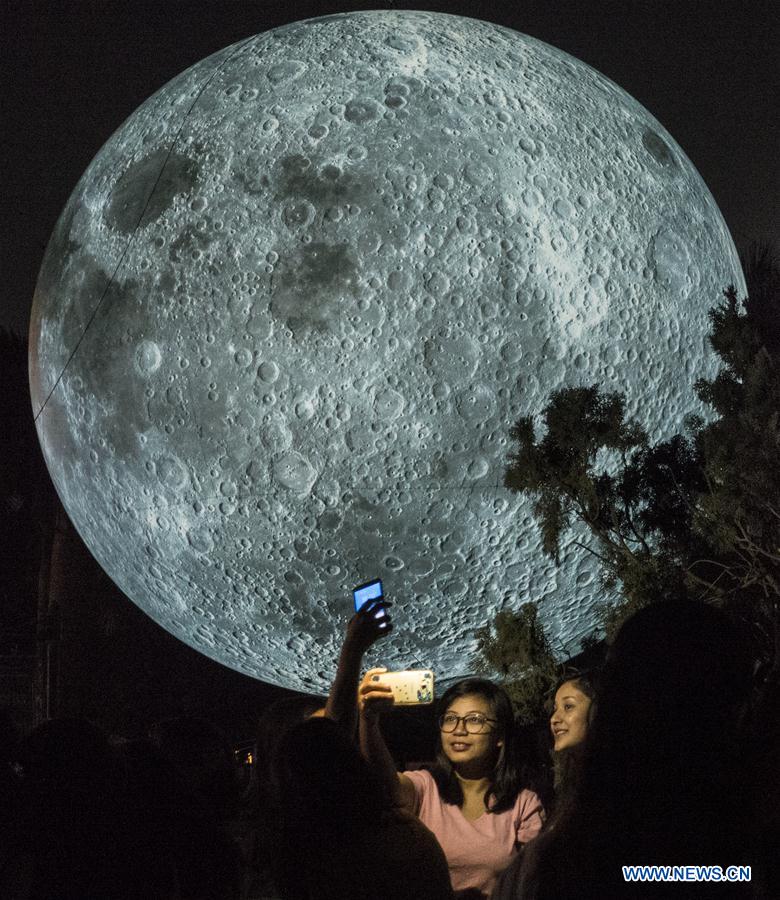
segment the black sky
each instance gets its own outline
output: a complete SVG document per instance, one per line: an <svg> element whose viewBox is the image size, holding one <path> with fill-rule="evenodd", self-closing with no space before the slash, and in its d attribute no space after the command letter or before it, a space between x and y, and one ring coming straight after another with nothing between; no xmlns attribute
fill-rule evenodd
<svg viewBox="0 0 780 900"><path fill-rule="evenodd" d="M0 324L25 334L36 277L53 226L76 182L107 138L147 97L182 70L215 51L241 39L291 21L339 11L382 7L438 10L490 20L544 40L593 66L635 97L669 130L700 172L719 205L739 249L756 239L779 244L780 182L776 173L780 149L780 67L777 62L780 33L780 6L773 0L620 0L518 0L514 2L382 3L371 2L269 3L246 0L57 0L3 0L0 14L2 93L2 277Z"/></svg>

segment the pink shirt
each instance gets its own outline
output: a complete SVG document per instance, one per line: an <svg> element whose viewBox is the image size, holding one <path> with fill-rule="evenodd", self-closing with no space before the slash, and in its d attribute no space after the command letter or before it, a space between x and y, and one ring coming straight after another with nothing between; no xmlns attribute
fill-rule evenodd
<svg viewBox="0 0 780 900"><path fill-rule="evenodd" d="M527 842L537 835L543 824L543 808L536 794L528 790L521 791L511 809L497 814L486 812L474 821L467 821L458 806L445 803L441 798L436 784L430 772L423 770L403 772L413 784L416 795L416 811L421 821L434 833L444 852L449 868L452 885L455 891L477 888L486 898L490 896L500 874L509 865L516 854L518 845Z"/></svg>

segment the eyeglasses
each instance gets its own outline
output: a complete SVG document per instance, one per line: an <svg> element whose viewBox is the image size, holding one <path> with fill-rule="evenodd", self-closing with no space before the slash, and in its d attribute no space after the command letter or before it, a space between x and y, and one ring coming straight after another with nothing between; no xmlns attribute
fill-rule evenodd
<svg viewBox="0 0 780 900"><path fill-rule="evenodd" d="M496 723L497 720L489 718L481 714L472 713L466 716L459 716L449 713L439 717L439 726L441 731L447 733L454 732L458 727L459 722L463 722L467 733L472 734L478 734L483 732L487 723Z"/></svg>

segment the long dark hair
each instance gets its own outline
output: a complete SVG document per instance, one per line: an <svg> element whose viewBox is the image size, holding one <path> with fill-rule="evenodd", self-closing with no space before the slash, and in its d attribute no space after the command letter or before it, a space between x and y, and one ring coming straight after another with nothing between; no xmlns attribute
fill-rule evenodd
<svg viewBox="0 0 780 900"><path fill-rule="evenodd" d="M553 740L549 726L545 728L551 761L552 792L544 795L545 809L549 812L559 809L575 791L581 772L588 742L586 730L585 740L573 746L557 751L553 750ZM595 670L582 670L566 667L550 693L547 710L551 719L554 707L556 694L564 684L570 683L591 701L587 714L587 728L589 732L596 710L598 674Z"/></svg>
<svg viewBox="0 0 780 900"><path fill-rule="evenodd" d="M620 865L628 859L659 859L673 863L690 859L733 858L753 862L754 816L749 804L750 778L739 758L739 709L750 692L752 662L744 635L722 610L701 602L675 600L653 603L625 621L611 646L598 689L597 707L588 736L575 790L566 792L544 832L525 849L523 862L513 865L496 897L519 896L533 900L625 895ZM749 885L731 885L736 896L750 895Z"/></svg>
<svg viewBox="0 0 780 900"><path fill-rule="evenodd" d="M374 769L361 755L357 747L336 723L327 718L312 718L288 729L276 744L270 764L270 781L282 825L299 835L321 840L325 837L349 836L351 841L372 834L383 812L389 811L392 803Z"/></svg>
<svg viewBox="0 0 780 900"><path fill-rule="evenodd" d="M489 703L492 715L497 721L495 728L503 742L499 750L498 759L490 779L491 783L485 795L485 805L490 813L499 813L511 809L524 785L518 759L514 715L510 699L504 690L487 679L470 678L456 683L445 692L438 704L438 715L442 715L454 699L469 695L479 695ZM440 740L434 767L430 769L442 799L446 803L460 806L464 801L462 789L450 761L445 755Z"/></svg>

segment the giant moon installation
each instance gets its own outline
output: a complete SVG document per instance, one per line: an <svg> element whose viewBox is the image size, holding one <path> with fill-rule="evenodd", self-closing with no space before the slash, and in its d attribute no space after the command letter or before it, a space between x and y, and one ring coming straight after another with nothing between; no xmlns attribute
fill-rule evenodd
<svg viewBox="0 0 780 900"><path fill-rule="evenodd" d="M729 283L745 289L733 243L707 187L675 141L643 107L598 72L546 44L490 23L434 13L383 11L338 15L287 25L228 47L175 78L135 112L104 146L80 181L57 224L40 273L31 325L31 398L48 467L67 511L94 555L125 594L171 633L219 662L272 683L308 691L327 688L350 609L352 584L380 575L394 604L395 632L381 647L381 661L393 666L430 665L444 678L469 671L474 631L503 607L535 599L554 643L576 650L577 638L590 630L600 585L591 558L570 544L558 570L542 555L529 504L501 487L511 424L521 415L538 414L556 387L594 383L627 393L630 409L656 439L679 429L684 415L697 409L692 382L714 372L706 314Z"/></svg>

